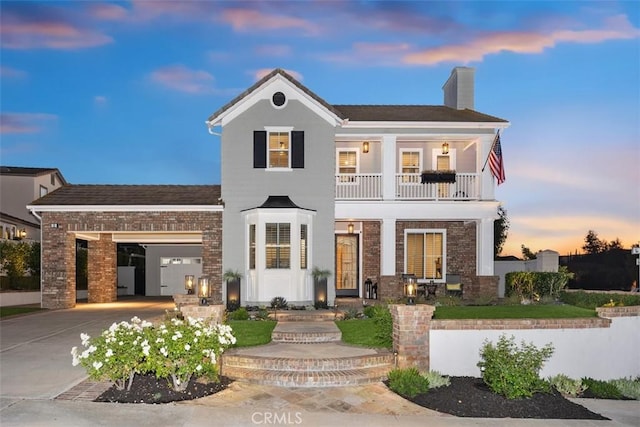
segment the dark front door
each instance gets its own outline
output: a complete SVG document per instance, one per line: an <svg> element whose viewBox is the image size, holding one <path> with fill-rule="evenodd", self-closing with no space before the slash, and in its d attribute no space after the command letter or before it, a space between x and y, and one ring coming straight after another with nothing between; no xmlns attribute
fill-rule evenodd
<svg viewBox="0 0 640 427"><path fill-rule="evenodd" d="M336 255L336 297L359 297L359 236L351 234L338 234L336 237L336 247L335 251Z"/></svg>

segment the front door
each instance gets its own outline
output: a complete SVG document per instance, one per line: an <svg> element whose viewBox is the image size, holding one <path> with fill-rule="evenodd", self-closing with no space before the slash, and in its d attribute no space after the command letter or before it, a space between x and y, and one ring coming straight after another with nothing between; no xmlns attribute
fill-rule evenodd
<svg viewBox="0 0 640 427"><path fill-rule="evenodd" d="M336 269L336 297L359 297L359 236L351 234L338 234L336 237Z"/></svg>

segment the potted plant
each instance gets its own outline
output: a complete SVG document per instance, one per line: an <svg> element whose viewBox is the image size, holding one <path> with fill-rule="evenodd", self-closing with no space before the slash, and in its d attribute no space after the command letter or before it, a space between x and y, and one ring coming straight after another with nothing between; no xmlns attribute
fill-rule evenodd
<svg viewBox="0 0 640 427"><path fill-rule="evenodd" d="M223 280L227 281L226 282L227 290L227 311L234 311L240 307L240 286L242 274L235 270L227 269L223 275Z"/></svg>
<svg viewBox="0 0 640 427"><path fill-rule="evenodd" d="M326 269L321 269L315 266L312 271L312 275L314 279L314 306L317 308L327 308L327 278L332 274L330 270Z"/></svg>
<svg viewBox="0 0 640 427"><path fill-rule="evenodd" d="M430 183L456 183L456 170L426 170L421 172L421 184Z"/></svg>

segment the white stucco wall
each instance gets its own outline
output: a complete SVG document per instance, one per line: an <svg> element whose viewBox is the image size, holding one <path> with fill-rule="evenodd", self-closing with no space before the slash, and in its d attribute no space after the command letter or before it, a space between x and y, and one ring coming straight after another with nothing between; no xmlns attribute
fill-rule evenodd
<svg viewBox="0 0 640 427"><path fill-rule="evenodd" d="M609 328L501 330L430 330L430 369L452 376L480 376L480 370L476 365L480 359L480 350L486 338L495 344L502 334L515 336L518 345L522 341L531 342L540 348L549 343L553 343L554 353L544 366L540 376L547 377L562 373L572 378L590 377L605 380L626 377L636 377L640 375L640 317L614 317Z"/></svg>

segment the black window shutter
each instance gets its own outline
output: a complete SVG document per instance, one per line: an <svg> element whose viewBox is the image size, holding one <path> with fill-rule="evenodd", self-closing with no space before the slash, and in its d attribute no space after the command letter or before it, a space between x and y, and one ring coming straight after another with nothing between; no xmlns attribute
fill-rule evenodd
<svg viewBox="0 0 640 427"><path fill-rule="evenodd" d="M291 134L292 141L291 148L292 146L291 162L292 168L304 168L304 131L292 131Z"/></svg>
<svg viewBox="0 0 640 427"><path fill-rule="evenodd" d="M267 158L267 143L266 145L267 136L266 131L254 131L254 143L253 168L266 168Z"/></svg>

